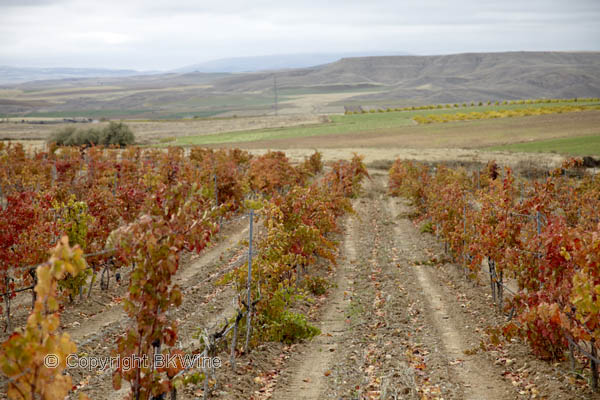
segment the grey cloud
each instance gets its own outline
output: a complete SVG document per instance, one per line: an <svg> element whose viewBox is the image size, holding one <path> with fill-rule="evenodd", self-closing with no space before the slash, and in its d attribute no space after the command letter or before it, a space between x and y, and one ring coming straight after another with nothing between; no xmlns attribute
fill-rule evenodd
<svg viewBox="0 0 600 400"><path fill-rule="evenodd" d="M64 3L66 0L0 0L0 8L11 7L29 7L42 6L54 4Z"/></svg>
<svg viewBox="0 0 600 400"><path fill-rule="evenodd" d="M143 69L173 68L217 58L283 53L354 52L363 50L407 52L425 54L479 51L530 50L600 50L600 0L561 1L557 0L466 0L460 1L434 0L376 0L369 2L362 0L299 1L245 0L231 0L216 2L189 0L106 0L100 1L36 0L0 0L0 64L59 65L138 68Z"/></svg>

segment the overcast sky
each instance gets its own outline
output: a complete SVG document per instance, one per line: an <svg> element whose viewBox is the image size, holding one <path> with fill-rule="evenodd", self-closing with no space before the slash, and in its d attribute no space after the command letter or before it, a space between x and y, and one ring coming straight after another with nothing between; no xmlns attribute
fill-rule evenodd
<svg viewBox="0 0 600 400"><path fill-rule="evenodd" d="M167 70L218 58L276 54L378 51L394 53L405 52L418 55L469 52L525 50L600 50L600 0L293 0L254 0L250 1L234 0L0 0L0 65L129 68L144 70Z"/></svg>

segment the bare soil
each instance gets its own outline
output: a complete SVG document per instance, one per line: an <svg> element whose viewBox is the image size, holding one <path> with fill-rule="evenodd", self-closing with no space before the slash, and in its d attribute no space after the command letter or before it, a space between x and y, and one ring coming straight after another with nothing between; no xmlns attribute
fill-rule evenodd
<svg viewBox="0 0 600 400"><path fill-rule="evenodd" d="M526 117L511 118L417 125L377 129L355 133L288 138L251 142L229 143L226 147L239 147L247 149L289 149L306 148L329 149L349 148L358 149L427 149L435 148L442 149L450 148L473 149L490 146L576 136L596 135L600 134L600 112L595 110L575 113L554 114Z"/></svg>

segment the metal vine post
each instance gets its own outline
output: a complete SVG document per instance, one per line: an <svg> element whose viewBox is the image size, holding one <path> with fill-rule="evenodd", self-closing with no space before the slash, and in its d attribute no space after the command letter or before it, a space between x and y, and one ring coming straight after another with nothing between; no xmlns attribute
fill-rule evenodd
<svg viewBox="0 0 600 400"><path fill-rule="evenodd" d="M251 295L252 269L252 251L253 229L254 210L251 209L249 217L250 217L249 226L249 238L248 261L248 266L247 289L247 305L248 309L247 311L246 334L246 338L244 352L247 353L248 351L251 329L252 302Z"/></svg>

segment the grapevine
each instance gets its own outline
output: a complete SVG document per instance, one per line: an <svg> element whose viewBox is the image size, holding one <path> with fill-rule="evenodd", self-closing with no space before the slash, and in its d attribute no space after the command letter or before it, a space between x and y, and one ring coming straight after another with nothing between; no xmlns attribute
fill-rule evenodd
<svg viewBox="0 0 600 400"><path fill-rule="evenodd" d="M600 251L600 225L592 210L597 210L600 205L598 176L566 173L581 166L581 160L568 160L541 182L518 181L509 167L501 175L495 163L489 163L485 171L469 176L465 170L451 170L442 166L431 174L429 167L419 163L397 160L390 171L390 193L410 197L423 218L430 219L436 232L447 242L454 256L462 255L462 263L476 273L484 261L488 262L493 286L500 291L498 299L500 308L517 316L504 327L506 337L520 336L528 341L534 353L544 359L562 359L571 348L569 343L587 343L594 348L600 339ZM503 277L514 279L520 289L506 304L502 303ZM596 365L592 359L592 374L597 377Z"/></svg>

